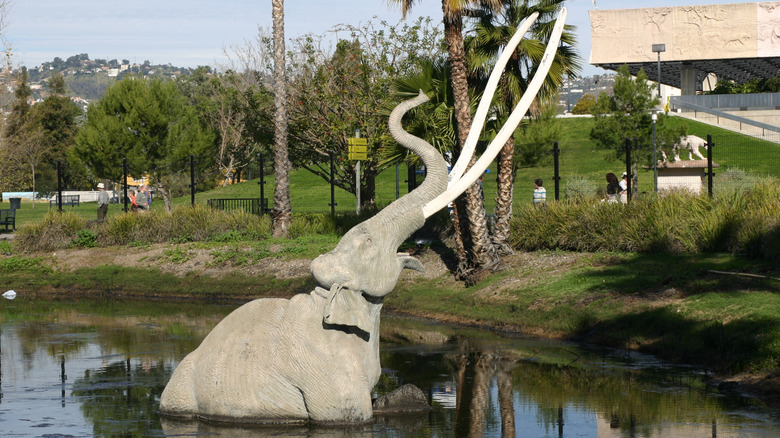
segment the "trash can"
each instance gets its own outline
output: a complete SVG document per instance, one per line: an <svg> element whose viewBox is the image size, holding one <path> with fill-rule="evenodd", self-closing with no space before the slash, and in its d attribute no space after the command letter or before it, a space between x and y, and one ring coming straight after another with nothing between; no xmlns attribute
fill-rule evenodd
<svg viewBox="0 0 780 438"><path fill-rule="evenodd" d="M16 209L20 209L21 205L21 198L9 198L10 204L10 209L14 210Z"/></svg>

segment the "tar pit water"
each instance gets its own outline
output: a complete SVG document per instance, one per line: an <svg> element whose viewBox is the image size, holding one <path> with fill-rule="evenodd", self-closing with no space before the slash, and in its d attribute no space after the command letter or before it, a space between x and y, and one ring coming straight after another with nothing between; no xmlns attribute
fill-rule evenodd
<svg viewBox="0 0 780 438"><path fill-rule="evenodd" d="M381 357L383 374L373 396L378 396L409 382L422 389L433 409L423 414L375 418L372 424L353 427L236 426L195 422L175 422L159 416L159 397L176 366L234 306L197 304L105 301L29 303L19 299L2 303L0 325L0 437L224 436L228 437L650 437L780 437L780 410L757 399L733 394L723 394L703 383L703 372L691 367L670 366L652 357L585 345L497 335L488 331L455 327L402 318L383 317Z"/></svg>

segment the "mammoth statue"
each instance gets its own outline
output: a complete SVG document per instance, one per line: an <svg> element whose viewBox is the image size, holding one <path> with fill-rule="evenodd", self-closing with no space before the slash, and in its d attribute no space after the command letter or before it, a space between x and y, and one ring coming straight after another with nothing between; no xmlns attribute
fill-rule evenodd
<svg viewBox="0 0 780 438"><path fill-rule="evenodd" d="M701 153L699 148L703 147L706 151L708 147L707 141L704 139L695 135L686 135L680 137L676 143L674 144L672 149L674 162L681 161L680 154L680 150L688 150L689 160L693 160L694 156L702 160L707 159ZM666 153L662 151L662 158L664 162L667 162L667 158Z"/></svg>
<svg viewBox="0 0 780 438"><path fill-rule="evenodd" d="M466 169L502 71L514 48L536 18L536 14L527 18L498 61L476 114L472 132L448 178L446 161L431 145L403 131L400 120L405 112L427 100L424 94L402 103L391 113L389 123L391 134L403 146L420 156L427 168L427 176L422 185L347 232L333 250L316 258L310 265L313 276L320 286L308 294L301 294L289 299L260 299L247 303L226 316L177 367L161 396L160 411L167 416L237 423L362 423L372 420L371 392L380 377L379 344L380 313L384 297L393 290L403 268L424 269L419 261L406 254L397 253L398 246L423 224L426 219L458 196L482 174L525 114L549 70L563 29L566 12L563 8L536 76L507 123L479 160L470 169Z"/></svg>

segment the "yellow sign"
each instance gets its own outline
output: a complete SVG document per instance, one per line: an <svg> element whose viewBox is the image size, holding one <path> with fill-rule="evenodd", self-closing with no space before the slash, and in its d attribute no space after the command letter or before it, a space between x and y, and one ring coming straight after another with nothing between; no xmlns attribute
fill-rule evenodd
<svg viewBox="0 0 780 438"><path fill-rule="evenodd" d="M367 152L368 138L361 138L353 137L348 139L349 151L349 160L363 161L367 160Z"/></svg>

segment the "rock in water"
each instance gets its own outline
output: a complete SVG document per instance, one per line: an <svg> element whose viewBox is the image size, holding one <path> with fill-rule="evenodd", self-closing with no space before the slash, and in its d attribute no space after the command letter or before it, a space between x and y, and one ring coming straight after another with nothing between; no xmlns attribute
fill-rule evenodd
<svg viewBox="0 0 780 438"><path fill-rule="evenodd" d="M422 390L411 384L406 384L387 394L376 399L373 405L374 413L381 414L387 414L428 411L432 409L427 401L426 397Z"/></svg>

